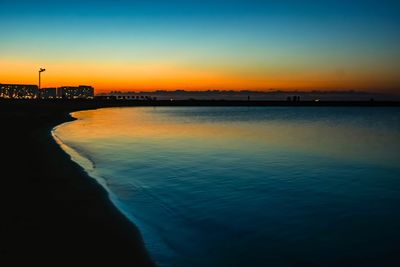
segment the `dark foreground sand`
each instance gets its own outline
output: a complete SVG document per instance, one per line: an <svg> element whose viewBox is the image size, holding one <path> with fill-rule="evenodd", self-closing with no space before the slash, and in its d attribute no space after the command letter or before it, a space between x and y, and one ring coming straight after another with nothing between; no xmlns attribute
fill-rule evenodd
<svg viewBox="0 0 400 267"><path fill-rule="evenodd" d="M51 137L51 128L70 119L68 113L73 110L90 108L93 103L63 103L43 102L39 103L0 101L0 138L1 142L0 171L0 212L0 266L131 266L154 266L143 246L140 234L133 224L124 217L110 202L105 191L76 164L72 162Z"/></svg>

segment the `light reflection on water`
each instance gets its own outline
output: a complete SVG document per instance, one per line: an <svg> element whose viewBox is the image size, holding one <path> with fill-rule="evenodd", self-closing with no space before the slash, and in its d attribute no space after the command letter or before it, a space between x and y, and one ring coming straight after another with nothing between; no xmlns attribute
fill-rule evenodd
<svg viewBox="0 0 400 267"><path fill-rule="evenodd" d="M141 230L150 252L158 263L169 266L300 266L335 266L349 264L360 266L393 260L399 239L400 212L397 207L400 203L399 157L400 145L400 110L396 108L306 108L158 107L154 108L116 108L77 112L72 115L80 120L58 127L54 132L64 143L90 158L96 166L94 175L102 178L124 207L125 212L132 215Z"/></svg>

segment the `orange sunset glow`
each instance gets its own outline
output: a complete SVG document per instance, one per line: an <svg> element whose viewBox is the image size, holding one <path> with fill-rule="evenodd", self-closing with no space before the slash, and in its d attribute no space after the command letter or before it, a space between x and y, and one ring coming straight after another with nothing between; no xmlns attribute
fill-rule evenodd
<svg viewBox="0 0 400 267"><path fill-rule="evenodd" d="M400 0L0 0L0 109L1 171L0 267L26 266L55 267L69 266L202 267L392 267L400 265Z"/></svg>
<svg viewBox="0 0 400 267"><path fill-rule="evenodd" d="M323 89L336 90L351 89L369 90L373 91L378 89L390 91L398 88L399 84L394 73L370 70L348 72L341 70L305 70L282 67L278 69L268 66L253 72L243 68L226 66L219 68L209 68L171 64L160 62L151 64L146 62L136 63L101 62L95 63L86 62L80 63L76 68L76 63L70 62L63 63L52 63L46 64L48 71L44 74L43 87L54 87L69 84L91 84L96 88L96 92L105 92L111 90L155 90L159 89L174 90L178 89L193 90L208 90L212 89L233 90L249 89L253 90L284 89L295 89L308 90ZM1 74L0 80L7 83L22 83L33 84L37 83L36 62L32 61L2 61L0 63Z"/></svg>

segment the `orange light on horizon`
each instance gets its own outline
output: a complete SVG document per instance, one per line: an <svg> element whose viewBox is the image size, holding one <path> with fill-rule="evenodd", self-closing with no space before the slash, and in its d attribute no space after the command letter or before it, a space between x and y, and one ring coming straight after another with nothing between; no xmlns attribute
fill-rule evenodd
<svg viewBox="0 0 400 267"><path fill-rule="evenodd" d="M189 67L178 64L159 62L138 62L134 64L128 63L104 62L83 62L79 63L65 62L54 63L46 62L47 71L42 83L42 87L57 87L67 85L78 85L83 84L95 87L96 93L107 92L114 90L123 91L139 91L172 90L180 89L189 91L208 90L246 90L267 91L272 89L279 90L302 90L306 91L317 90L346 90L385 91L396 92L400 87L400 80L391 73L371 70L365 71L356 71L341 75L331 71L319 70L306 70L295 73L283 70L276 70L271 67L263 71L252 72L245 68L241 69L231 67L219 68L214 67L202 68L193 66ZM38 63L34 61L0 60L0 83L14 83L37 84L37 75L36 71Z"/></svg>

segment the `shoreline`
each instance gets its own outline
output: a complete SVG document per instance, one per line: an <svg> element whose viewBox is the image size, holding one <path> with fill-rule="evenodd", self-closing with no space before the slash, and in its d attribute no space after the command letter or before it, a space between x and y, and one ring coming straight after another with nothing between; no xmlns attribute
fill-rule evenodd
<svg viewBox="0 0 400 267"><path fill-rule="evenodd" d="M108 199L111 201L115 208L116 208L133 224L137 227L140 233L139 223L136 220L134 215L124 210L122 202L119 201L117 197L107 185L107 181L95 172L95 163L91 159L79 152L79 150L69 145L62 140L55 132L58 128L70 123L79 120L72 116L71 114L80 111L75 111L68 115L71 115L72 120L61 124L54 127L51 132L52 136L56 142L67 155L69 155L71 160L80 166L87 176L95 181L106 191Z"/></svg>
<svg viewBox="0 0 400 267"><path fill-rule="evenodd" d="M233 101L116 101L80 100L55 100L49 101L37 100L0 100L0 118L2 122L0 137L3 142L1 159L2 167L2 187L1 200L2 220L0 220L0 266L38 265L43 266L72 265L78 263L93 265L98 264L109 264L113 266L155 266L144 246L144 242L138 229L120 209L115 206L106 190L99 182L86 173L83 167L71 160L71 156L65 152L52 136L52 129L62 124L74 121L70 113L79 111L110 107L161 106L304 106L317 107L321 106L358 107L400 107L400 102L360 102L355 104L351 102L339 103L308 103L304 102L292 103L281 102Z"/></svg>
<svg viewBox="0 0 400 267"><path fill-rule="evenodd" d="M144 242L138 229L112 202L107 191L67 154L54 139L51 132L55 126L74 120L68 113L80 110L98 108L88 103L53 105L41 102L33 103L22 102L16 103L6 101L9 103L0 102L0 118L2 122L2 129L0 136L4 143L2 147L2 188L1 199L2 219L0 223L0 266L24 266L29 265L50 266L71 265L79 263L92 265L101 264L110 264L110 266L155 266L144 246Z"/></svg>

